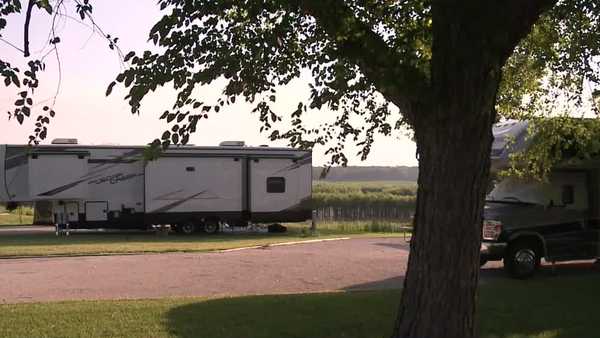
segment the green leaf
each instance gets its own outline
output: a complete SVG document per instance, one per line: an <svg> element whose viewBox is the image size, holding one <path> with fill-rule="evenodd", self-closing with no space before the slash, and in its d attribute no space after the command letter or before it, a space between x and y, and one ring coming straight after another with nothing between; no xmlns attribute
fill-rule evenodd
<svg viewBox="0 0 600 338"><path fill-rule="evenodd" d="M106 91L105 96L109 96L111 93L116 83L115 81L114 81L110 83Z"/></svg>
<svg viewBox="0 0 600 338"><path fill-rule="evenodd" d="M11 77L11 81L18 87L20 87L20 83L19 79L15 73L12 73L10 77ZM5 82L6 84L6 81Z"/></svg>
<svg viewBox="0 0 600 338"><path fill-rule="evenodd" d="M130 51L130 52L126 54L124 58L124 62L126 62L134 56L135 56L135 52L134 51Z"/></svg>

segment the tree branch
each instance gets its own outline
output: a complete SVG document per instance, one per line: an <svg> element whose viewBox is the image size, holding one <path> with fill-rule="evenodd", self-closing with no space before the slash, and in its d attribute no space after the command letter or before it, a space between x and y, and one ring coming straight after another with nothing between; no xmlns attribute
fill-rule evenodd
<svg viewBox="0 0 600 338"><path fill-rule="evenodd" d="M24 57L28 57L30 56L29 43L29 29L32 11L33 7L36 2L35 0L30 0L27 7L26 16L24 27Z"/></svg>
<svg viewBox="0 0 600 338"><path fill-rule="evenodd" d="M306 0L298 2L299 9L312 16L331 38L338 48L339 52L338 58L344 58L357 64L365 76L372 81L379 91L388 99L398 106L403 114L410 116L413 112L415 104L420 104L424 93L428 90L429 82L427 75L422 71L411 65L402 63L402 56L397 53L377 34L366 24L358 19L353 11L340 0Z"/></svg>
<svg viewBox="0 0 600 338"><path fill-rule="evenodd" d="M530 0L526 1L520 0L506 0L506 6L508 15L504 17L510 22L508 26L513 28L509 32L509 39L504 62L510 56L515 46L530 33L532 28L535 23L543 13L551 9L557 2L557 0Z"/></svg>
<svg viewBox="0 0 600 338"><path fill-rule="evenodd" d="M3 42L8 45L12 47L22 53L24 53L24 51L20 48L10 42L9 41L2 38L0 38L0 41Z"/></svg>

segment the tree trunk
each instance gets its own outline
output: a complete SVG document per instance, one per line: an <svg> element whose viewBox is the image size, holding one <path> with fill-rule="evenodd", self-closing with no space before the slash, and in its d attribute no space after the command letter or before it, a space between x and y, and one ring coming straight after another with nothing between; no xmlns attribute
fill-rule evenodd
<svg viewBox="0 0 600 338"><path fill-rule="evenodd" d="M490 119L480 133L475 133L467 126L448 126L426 130L420 134L419 184L414 232L411 242L411 248L407 272L394 337L427 338L467 338L476 336L475 314L476 304L476 292L479 276L479 256L483 203L488 176L492 113L488 113Z"/></svg>
<svg viewBox="0 0 600 338"><path fill-rule="evenodd" d="M502 34L507 35L504 24L498 24L498 11L489 8L491 2L477 0L455 3L451 1L439 1L432 6L433 22L433 38L430 103L412 112L419 159L418 191L414 230L407 272L393 338L470 338L478 336L475 320L477 288L479 277L479 256L483 207L489 171L492 128L496 115L494 108L502 66L514 45L498 47L498 41L504 43Z"/></svg>

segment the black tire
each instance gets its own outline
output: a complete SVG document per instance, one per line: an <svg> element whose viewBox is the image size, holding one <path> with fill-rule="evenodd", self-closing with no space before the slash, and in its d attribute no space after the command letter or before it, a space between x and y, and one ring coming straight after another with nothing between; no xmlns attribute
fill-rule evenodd
<svg viewBox="0 0 600 338"><path fill-rule="evenodd" d="M541 263L541 254L535 242L528 240L522 240L508 245L508 249L504 258L504 267L511 277L519 279L525 279L533 276L538 269Z"/></svg>
<svg viewBox="0 0 600 338"><path fill-rule="evenodd" d="M488 261L489 260L484 257L482 255L480 258L480 267L484 266Z"/></svg>
<svg viewBox="0 0 600 338"><path fill-rule="evenodd" d="M219 232L219 222L216 220L209 220L205 222L203 228L204 233L209 234L215 234Z"/></svg>
<svg viewBox="0 0 600 338"><path fill-rule="evenodd" d="M189 221L190 222L187 222L180 224L177 225L177 232L184 235L189 235L193 234L196 230L196 226L193 222Z"/></svg>

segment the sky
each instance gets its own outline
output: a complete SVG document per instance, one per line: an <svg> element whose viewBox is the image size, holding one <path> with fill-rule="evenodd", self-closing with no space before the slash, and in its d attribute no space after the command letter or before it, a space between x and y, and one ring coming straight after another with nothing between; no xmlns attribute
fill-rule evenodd
<svg viewBox="0 0 600 338"><path fill-rule="evenodd" d="M132 115L127 102L123 100L125 92L117 85L109 97L105 96L106 87L122 69L119 57L107 47L107 41L74 19L77 15L72 1L65 0L67 15L72 17L59 20L57 34L61 39L59 45L60 71L60 88L57 58L53 53L48 54L45 60L47 67L40 77L41 88L35 93L35 102L51 99L59 87L59 91L54 108L57 114L50 124L46 143L55 138L77 138L80 144L109 144L132 145L146 144L159 137L166 128L166 122L157 118L174 103L174 91L166 88L151 94L143 101L140 115ZM162 16L155 0L103 0L94 2L94 20L106 33L119 38L119 46L124 53L133 50L139 53L152 48L152 44L147 42L148 33L153 24ZM268 133L260 133L258 115L250 113L252 106L239 99L235 105L228 106L219 113L199 122L197 132L191 136L189 143L197 145L216 145L223 140L243 140L250 145L286 146L284 141L272 142L268 140ZM356 148L348 146L349 165L379 165L384 166L417 165L415 154L416 146L405 133L389 137L378 136L369 157L365 162L355 155ZM50 30L50 16L37 10L32 19L30 32L32 57L39 58L48 52L47 38ZM26 120L22 126L0 114L0 144L24 144L34 128L35 118ZM291 112L297 104L298 98L308 94L305 80L300 79L279 91L276 105L277 111ZM2 33L2 38L19 47L23 47L23 25L25 14L9 16L7 28ZM23 70L26 62L21 53L0 40L0 53L3 59ZM13 109L18 90L13 87L0 86L0 110L5 112ZM215 102L221 89L217 86L205 86L196 93L200 101ZM313 149L313 163L321 166L329 159L324 153L326 149L321 147ZM333 116L330 112L322 109L313 119L326 121ZM42 105L52 103L48 101L37 106L38 112Z"/></svg>

